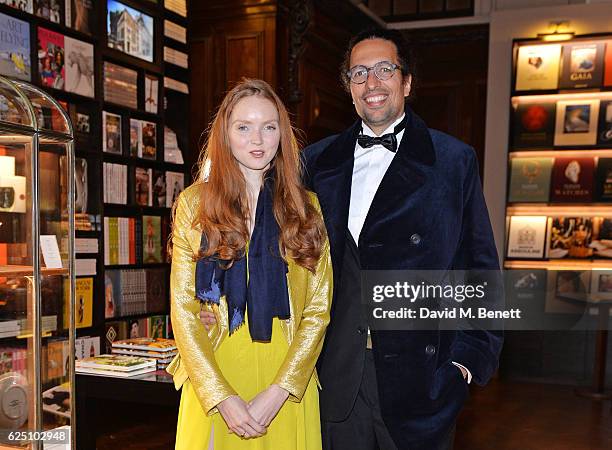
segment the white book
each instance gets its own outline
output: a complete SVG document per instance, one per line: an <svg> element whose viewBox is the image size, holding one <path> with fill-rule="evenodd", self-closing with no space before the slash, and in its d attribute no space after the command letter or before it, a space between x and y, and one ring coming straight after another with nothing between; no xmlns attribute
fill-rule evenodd
<svg viewBox="0 0 612 450"><path fill-rule="evenodd" d="M76 362L76 366L79 368L84 368L106 370L121 372L131 372L150 367L154 367L156 363L154 359L121 355L104 354L96 356L84 358Z"/></svg>
<svg viewBox="0 0 612 450"><path fill-rule="evenodd" d="M85 367L78 367L75 369L76 373L82 374L97 375L101 375L113 377L126 378L132 377L156 371L157 370L156 363L154 366L141 369L129 372L123 372L111 370L98 369Z"/></svg>
<svg viewBox="0 0 612 450"><path fill-rule="evenodd" d="M536 259L544 257L544 248L546 233L547 216L511 216L510 220L507 251L507 256L515 258Z"/></svg>
<svg viewBox="0 0 612 450"><path fill-rule="evenodd" d="M187 44L187 29L175 23L168 20L164 20L164 34L165 36L175 40L184 44Z"/></svg>

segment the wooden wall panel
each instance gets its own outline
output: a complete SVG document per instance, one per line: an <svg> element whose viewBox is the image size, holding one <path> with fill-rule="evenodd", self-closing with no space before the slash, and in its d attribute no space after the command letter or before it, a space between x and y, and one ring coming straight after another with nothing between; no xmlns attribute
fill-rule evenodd
<svg viewBox="0 0 612 450"><path fill-rule="evenodd" d="M230 35L226 36L225 46L226 50L225 62L226 74L225 78L227 87L230 88L244 77L255 78L265 78L264 67L264 36L262 32L244 35Z"/></svg>

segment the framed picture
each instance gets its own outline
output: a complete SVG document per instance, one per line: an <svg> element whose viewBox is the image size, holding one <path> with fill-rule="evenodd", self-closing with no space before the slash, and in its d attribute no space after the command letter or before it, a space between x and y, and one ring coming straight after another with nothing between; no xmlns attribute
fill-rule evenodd
<svg viewBox="0 0 612 450"><path fill-rule="evenodd" d="M108 47L116 49L135 57L151 62L153 62L154 46L154 26L152 17L114 0L108 0L107 5L107 41Z"/></svg>
<svg viewBox="0 0 612 450"><path fill-rule="evenodd" d="M557 111L554 142L555 146L569 146L592 145L596 144L597 140L597 127L598 123L600 102L598 99L590 100L557 101Z"/></svg>

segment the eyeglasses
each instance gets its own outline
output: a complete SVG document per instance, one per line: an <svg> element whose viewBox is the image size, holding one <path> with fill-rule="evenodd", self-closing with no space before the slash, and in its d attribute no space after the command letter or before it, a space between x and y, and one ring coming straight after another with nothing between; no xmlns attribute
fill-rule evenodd
<svg viewBox="0 0 612 450"><path fill-rule="evenodd" d="M394 75L394 71L398 69L399 65L386 61L381 61L371 67L360 65L355 66L345 73L352 83L359 84L363 84L367 79L370 71L374 70L374 73L379 80L384 81L388 80Z"/></svg>

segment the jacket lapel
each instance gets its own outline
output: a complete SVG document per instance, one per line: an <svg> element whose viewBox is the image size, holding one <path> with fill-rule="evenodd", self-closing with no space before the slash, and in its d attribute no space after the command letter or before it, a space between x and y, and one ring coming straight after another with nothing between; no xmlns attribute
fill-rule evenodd
<svg viewBox="0 0 612 450"><path fill-rule="evenodd" d="M393 159L380 184L367 214L360 237L364 236L369 226L381 217L388 215L391 210L397 209L397 205L420 188L426 181L427 166L432 166L436 160L434 147L426 124L407 105L405 111L408 118L405 130L396 155Z"/></svg>

